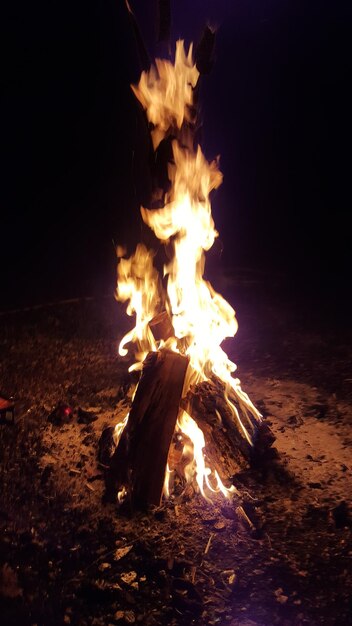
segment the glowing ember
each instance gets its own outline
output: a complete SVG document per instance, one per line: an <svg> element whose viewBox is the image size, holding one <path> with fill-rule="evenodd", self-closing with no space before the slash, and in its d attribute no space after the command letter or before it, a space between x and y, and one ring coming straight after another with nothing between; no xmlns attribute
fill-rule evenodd
<svg viewBox="0 0 352 626"><path fill-rule="evenodd" d="M159 59L149 73L143 72L138 86L132 89L145 109L149 122L153 124L152 136L154 149L170 134L175 137L172 142L173 162L168 164L168 175L171 182L170 190L166 194L163 208L155 210L141 209L142 220L152 229L159 240L168 246L168 257L172 259L164 267L164 274L167 278L166 292L153 262L153 253L140 243L131 259L120 258L118 269L118 282L117 299L128 302L127 314L136 316L135 327L123 338L118 352L125 356L132 343L137 362L133 367L140 367L148 352L168 348L189 357L189 365L183 391L184 398L190 387L215 375L225 383L225 395L235 423L242 437L252 444L253 423L262 419L260 414L240 387L240 381L232 376L237 367L220 347L225 338L234 336L238 327L233 308L203 278L205 258L203 252L210 249L217 235L211 213L209 194L222 183L222 177L217 160L210 163L206 160L199 145L194 149L191 129L192 121L193 90L200 75L192 60L192 45L186 55L182 41L177 41L175 64ZM212 492L221 491L226 498L234 491L233 487L228 489L223 485L217 472L207 467L204 434L189 414L181 410L178 418L176 431L180 433L184 442L183 455L187 461L183 468L187 482L195 481L203 496L208 499ZM148 324L164 310L170 315L175 336L167 341L156 341ZM163 494L169 495L169 479L174 467L167 465ZM235 397L239 410L227 396ZM127 421L126 417L123 424L119 426L118 437Z"/></svg>

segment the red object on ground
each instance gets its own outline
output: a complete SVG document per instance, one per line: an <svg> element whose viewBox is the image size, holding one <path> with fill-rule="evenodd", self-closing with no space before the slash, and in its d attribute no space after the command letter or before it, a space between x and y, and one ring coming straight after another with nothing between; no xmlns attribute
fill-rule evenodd
<svg viewBox="0 0 352 626"><path fill-rule="evenodd" d="M73 417L73 410L69 405L62 401L60 401L50 414L48 417L48 421L57 426L70 422Z"/></svg>
<svg viewBox="0 0 352 626"><path fill-rule="evenodd" d="M0 396L0 420L2 420L9 421L6 414L10 413L11 415L11 421L14 422L14 412L15 404L13 400L11 399L3 398L5 397Z"/></svg>

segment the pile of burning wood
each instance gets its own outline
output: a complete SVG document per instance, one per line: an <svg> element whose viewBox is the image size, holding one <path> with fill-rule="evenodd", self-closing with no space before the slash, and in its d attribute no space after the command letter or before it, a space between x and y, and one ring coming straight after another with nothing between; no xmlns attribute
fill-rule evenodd
<svg viewBox="0 0 352 626"><path fill-rule="evenodd" d="M150 249L140 242L131 258L125 258L125 250L119 246L117 299L128 303L127 314L135 316L135 326L122 340L119 349L120 356L133 355L135 362L129 371L142 371L134 396L130 412L115 430L115 448L106 477L106 492L110 499L122 501L127 499L136 507L159 505L163 492L166 497L177 483L193 483L207 500L216 491L229 498L236 489L230 484L232 476L273 443L273 438L261 415L241 387L239 380L233 376L237 366L228 358L221 345L225 338L234 336L237 330L235 312L228 302L203 278L206 251L210 249L217 235L212 217L209 194L223 182L217 159L209 163L205 158L197 141L198 132L195 102L195 93L200 73L192 57L192 45L186 54L182 41L177 41L175 63L157 58L155 66L142 73L139 84L133 90L147 116L154 151L155 169L153 197L149 208L141 207L142 220L154 232L154 244ZM155 258L163 257L162 268Z"/></svg>

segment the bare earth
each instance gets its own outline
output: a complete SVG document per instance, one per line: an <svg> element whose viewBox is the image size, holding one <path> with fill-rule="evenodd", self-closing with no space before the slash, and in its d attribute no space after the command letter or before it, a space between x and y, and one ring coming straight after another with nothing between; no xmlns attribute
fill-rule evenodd
<svg viewBox="0 0 352 626"><path fill-rule="evenodd" d="M102 505L103 471L97 462L97 444L103 428L122 419L129 405L125 376L127 364L116 357L117 340L129 326L122 308L112 298L69 302L0 315L0 391L16 398L16 424L0 424L0 597L1 625L33 625L184 624L244 626L297 625L352 625L352 514L351 510L352 490L352 375L350 367L351 338L336 320L323 321L317 309L293 302L278 289L265 290L260 282L223 278L226 295L237 306L240 329L237 338L225 347L237 364L242 386L270 423L280 458L264 469L248 469L234 479L241 496L228 503L219 497L210 505L196 492L166 501L161 508L142 514L120 516L115 505ZM58 401L66 401L75 411L67 424L53 425L47 418ZM91 424L78 424L77 411L79 407L96 414L98 419ZM241 504L252 522L251 527L235 510Z"/></svg>

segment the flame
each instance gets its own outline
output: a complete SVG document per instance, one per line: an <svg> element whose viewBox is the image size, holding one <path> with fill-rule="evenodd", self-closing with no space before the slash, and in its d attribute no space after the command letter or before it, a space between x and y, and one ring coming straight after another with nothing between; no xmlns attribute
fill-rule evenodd
<svg viewBox="0 0 352 626"><path fill-rule="evenodd" d="M147 355L149 351L157 349L156 348L152 333L147 325L157 313L157 306L160 300L159 295L159 283L158 274L153 265L153 256L152 252L147 250L143 244L138 244L134 255L129 259L121 258L118 265L118 282L117 299L123 302L128 300L127 313L129 316L136 315L136 323L134 328L128 333L124 337L119 346L119 355L126 356L128 352L125 346L130 342L136 343L138 347L136 357L141 363Z"/></svg>
<svg viewBox="0 0 352 626"><path fill-rule="evenodd" d="M128 412L121 422L117 423L115 427L113 435L113 438L115 446L117 446L121 437L122 433L124 429L127 424L129 416L129 412Z"/></svg>
<svg viewBox="0 0 352 626"><path fill-rule="evenodd" d="M119 355L127 355L129 343L135 344L136 367L140 366L148 352L162 348L164 343L154 339L148 324L164 307L171 317L175 339L168 341L168 347L189 357L190 363L183 391L184 397L191 385L209 379L214 374L225 383L227 403L238 429L248 442L252 443L253 420L261 420L261 415L241 388L239 379L232 377L237 367L228 357L221 346L225 338L235 336L238 326L234 309L203 277L205 261L204 253L211 248L217 235L212 216L209 194L221 184L222 178L217 158L211 162L206 161L199 145L194 149L191 130L193 122L193 91L198 81L199 73L192 60L192 45L186 55L182 41L177 41L175 63L158 59L149 72L143 72L138 86L131 87L144 109L151 125L154 150L168 135L176 137L172 142L173 162L168 164L168 174L171 184L170 189L166 194L163 208L152 210L141 207L142 220L152 229L159 240L168 246L170 261L164 266L164 276L167 280L166 294L153 261L153 253L140 243L131 259L119 259L117 299L128 302L127 313L136 316L135 326L122 340L119 347ZM185 476L188 481L195 479L203 496L208 499L209 491L221 491L226 497L235 490L224 487L217 472L208 467L206 462L204 434L187 412L181 410L177 423L177 429L184 437L184 457L191 459L185 466ZM164 493L168 493L171 471L168 466L165 477ZM240 410L233 403L234 397Z"/></svg>
<svg viewBox="0 0 352 626"><path fill-rule="evenodd" d="M201 493L206 500L210 499L207 494L208 490L214 493L221 491L225 497L229 497L237 491L234 486L227 488L224 486L216 470L212 471L207 465L204 453L205 443L204 435L202 431L186 411L182 411L178 417L177 428L189 441L184 443L183 456L190 459L184 470L186 481L190 483L195 479Z"/></svg>
<svg viewBox="0 0 352 626"><path fill-rule="evenodd" d="M193 89L198 81L199 73L192 59L192 44L190 47L187 56L184 49L183 41L179 40L176 45L175 64L156 58L156 67L152 66L149 72L143 72L138 86L132 86L133 91L147 113L148 119L153 125L152 137L155 150L170 128L175 126L181 130L184 121L191 121L192 117L190 108L193 103Z"/></svg>

